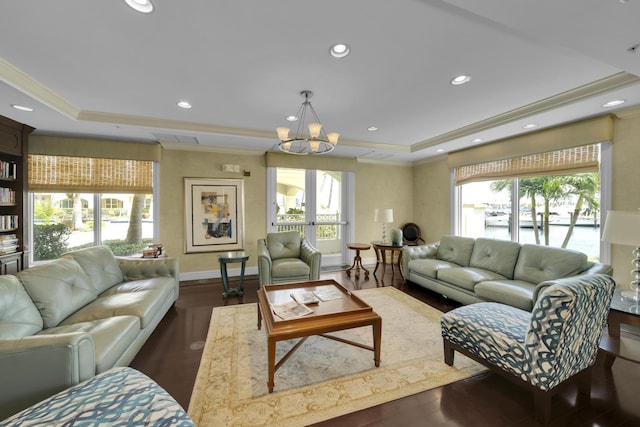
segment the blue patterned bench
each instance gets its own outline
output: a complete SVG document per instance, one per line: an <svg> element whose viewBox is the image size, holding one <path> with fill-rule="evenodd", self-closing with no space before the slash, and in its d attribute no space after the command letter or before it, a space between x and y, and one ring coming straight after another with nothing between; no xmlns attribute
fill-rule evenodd
<svg viewBox="0 0 640 427"><path fill-rule="evenodd" d="M37 426L162 426L191 427L195 425L183 409L168 393L152 380L143 374L131 368L114 368L44 400L1 422L0 427Z"/></svg>
<svg viewBox="0 0 640 427"><path fill-rule="evenodd" d="M549 420L551 396L562 386L574 381L578 381L580 392L589 396L591 383L591 367L595 362L602 332L605 325L615 284L610 275L594 274L556 280L555 284L544 291L537 300L531 313L517 308L497 303L478 303L460 307L444 314L441 319L445 363L453 366L454 352L458 351L534 391L535 416L546 424Z"/></svg>

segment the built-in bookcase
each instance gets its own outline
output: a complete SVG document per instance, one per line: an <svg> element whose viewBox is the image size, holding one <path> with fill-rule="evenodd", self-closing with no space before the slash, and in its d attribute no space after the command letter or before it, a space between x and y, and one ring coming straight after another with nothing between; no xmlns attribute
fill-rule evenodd
<svg viewBox="0 0 640 427"><path fill-rule="evenodd" d="M35 129L31 127L4 117L0 116L0 274L9 274L22 270L24 264L23 260L25 249L25 223L27 184L27 170L28 136Z"/></svg>

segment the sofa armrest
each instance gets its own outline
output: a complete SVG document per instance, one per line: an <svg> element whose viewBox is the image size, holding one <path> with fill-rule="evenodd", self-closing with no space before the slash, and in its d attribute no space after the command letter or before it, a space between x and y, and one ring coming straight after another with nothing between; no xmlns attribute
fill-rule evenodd
<svg viewBox="0 0 640 427"><path fill-rule="evenodd" d="M320 273L321 267L321 252L309 243L308 240L303 238L301 241L301 247L300 256L303 261L310 267L310 280L319 280Z"/></svg>
<svg viewBox="0 0 640 427"><path fill-rule="evenodd" d="M412 246L404 246L402 252L402 265L405 275L408 275L409 271L408 265L409 261L416 259L436 258L437 250L440 242L435 242L428 244L424 245Z"/></svg>
<svg viewBox="0 0 640 427"><path fill-rule="evenodd" d="M93 338L88 334L80 332L36 335L21 338L11 339L0 339L0 377L3 385L0 389L0 419L3 419L53 394L94 376L95 372L95 354Z"/></svg>
<svg viewBox="0 0 640 427"><path fill-rule="evenodd" d="M271 283L271 276L272 262L270 254L267 248L265 239L258 239L257 244L258 267L259 271L259 286L261 287L265 284Z"/></svg>
<svg viewBox="0 0 640 427"><path fill-rule="evenodd" d="M121 270L125 281L140 280L157 277L172 277L175 281L177 287L179 284L179 265L177 259L168 257L154 258L140 258L122 257L118 256L116 259Z"/></svg>
<svg viewBox="0 0 640 427"><path fill-rule="evenodd" d="M592 266L583 272L582 274L601 274L612 275L613 273L613 267L607 264L595 262Z"/></svg>

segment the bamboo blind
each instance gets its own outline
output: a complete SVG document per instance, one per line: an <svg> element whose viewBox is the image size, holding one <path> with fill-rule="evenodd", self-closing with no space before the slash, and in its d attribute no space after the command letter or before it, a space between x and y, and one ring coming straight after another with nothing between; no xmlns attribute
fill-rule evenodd
<svg viewBox="0 0 640 427"><path fill-rule="evenodd" d="M126 193L152 193L153 183L152 177L153 161L77 157L30 154L28 160L28 173L29 191L45 192Z"/></svg>
<svg viewBox="0 0 640 427"><path fill-rule="evenodd" d="M548 175L563 175L584 172L599 171L599 144L591 144L582 146L547 152L482 163L473 165L462 166L455 168L455 177L457 185L471 182L497 179L514 178Z"/></svg>

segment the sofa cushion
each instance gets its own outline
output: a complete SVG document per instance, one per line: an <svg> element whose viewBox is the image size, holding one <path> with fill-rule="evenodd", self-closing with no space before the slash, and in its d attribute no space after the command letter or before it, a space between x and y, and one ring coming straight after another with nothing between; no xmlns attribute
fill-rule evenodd
<svg viewBox="0 0 640 427"><path fill-rule="evenodd" d="M149 290L155 290L163 292L163 294L167 296L173 293L175 289L175 279L172 277L156 277L158 278L148 279L134 280L120 283L110 288L99 296L102 297L122 293L146 291Z"/></svg>
<svg viewBox="0 0 640 427"><path fill-rule="evenodd" d="M22 271L16 274L40 312L46 328L57 326L62 320L97 298L97 293L89 278L78 263L73 259L67 258L65 259L57 259L49 263L36 266Z"/></svg>
<svg viewBox="0 0 640 427"><path fill-rule="evenodd" d="M529 282L536 284L544 281L576 275L584 271L588 264L587 256L580 252L568 249L557 248L530 244L526 244L521 247L514 273L514 279Z"/></svg>
<svg viewBox="0 0 640 427"><path fill-rule="evenodd" d="M42 331L39 335L52 335L64 333L79 332L85 332L92 336L94 342L96 371L97 374L111 368L134 341L140 332L140 321L138 317L134 316L117 316L110 318L59 326Z"/></svg>
<svg viewBox="0 0 640 427"><path fill-rule="evenodd" d="M462 267L458 268L447 268L439 270L437 274L437 279L457 286L473 292L476 284L483 281L492 280L498 280L505 279L505 277L492 271L470 267Z"/></svg>
<svg viewBox="0 0 640 427"><path fill-rule="evenodd" d="M476 294L484 299L502 303L522 309L522 310L531 311L533 307L533 295L536 288L535 284L529 282L517 280L495 280L491 281L485 281L477 284L474 289Z"/></svg>
<svg viewBox="0 0 640 427"><path fill-rule="evenodd" d="M416 259L408 262L409 271L426 277L435 278L437 277L438 271L445 269L458 268L461 266L460 265L453 263L436 259Z"/></svg>
<svg viewBox="0 0 640 427"><path fill-rule="evenodd" d="M166 302L165 292L160 290L151 289L147 290L142 289L134 291L101 296L86 306L72 314L61 323L63 325L68 325L76 323L108 318L115 316L123 316L128 315L137 316L140 320L140 324L141 328L145 328L161 310L162 305Z"/></svg>
<svg viewBox="0 0 640 427"><path fill-rule="evenodd" d="M112 286L123 281L123 274L110 248L106 246L96 246L66 253L61 257L72 258L77 261L90 278L98 294Z"/></svg>
<svg viewBox="0 0 640 427"><path fill-rule="evenodd" d="M272 260L283 258L300 258L300 245L301 241L300 234L296 231L287 231L289 232L267 233L266 245Z"/></svg>
<svg viewBox="0 0 640 427"><path fill-rule="evenodd" d="M43 320L38 310L20 282L14 275L0 275L0 339L13 338L21 338L35 334L43 328Z"/></svg>
<svg viewBox="0 0 640 427"><path fill-rule="evenodd" d="M483 238L478 238L475 242L470 261L470 266L492 271L497 273L508 279L512 279L515 267L518 257L521 245L516 242Z"/></svg>
<svg viewBox="0 0 640 427"><path fill-rule="evenodd" d="M293 277L304 276L308 277L310 273L310 266L300 259L298 258L279 258L281 259L274 260L272 266L271 274L273 278L278 278Z"/></svg>
<svg viewBox="0 0 640 427"><path fill-rule="evenodd" d="M475 239L466 237L454 236L443 236L440 241L436 255L437 259L447 261L464 267L468 267L474 245Z"/></svg>

